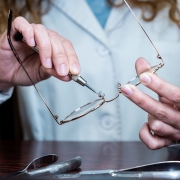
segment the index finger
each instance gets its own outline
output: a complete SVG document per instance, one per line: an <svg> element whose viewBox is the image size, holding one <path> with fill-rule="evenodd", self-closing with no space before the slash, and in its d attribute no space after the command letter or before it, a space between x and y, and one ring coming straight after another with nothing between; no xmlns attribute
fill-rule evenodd
<svg viewBox="0 0 180 180"><path fill-rule="evenodd" d="M138 58L135 64L136 71L138 75L139 75L151 67L149 63L143 58L141 57L142 58Z"/></svg>
<svg viewBox="0 0 180 180"><path fill-rule="evenodd" d="M71 74L76 75L78 75L80 72L80 66L78 58L73 46L73 45L70 41L66 39L61 36L60 37L61 41L63 45L65 51L68 59L69 69Z"/></svg>
<svg viewBox="0 0 180 180"><path fill-rule="evenodd" d="M154 74L146 72L147 73L142 73L139 77L142 83L143 84L150 89L157 93L158 95L163 97L170 101L170 102L178 107L180 107L180 88L176 87L177 86L172 85L161 79L161 78Z"/></svg>
<svg viewBox="0 0 180 180"><path fill-rule="evenodd" d="M136 62L136 68L137 74L140 74L139 78L142 84L143 84L150 89L156 93L160 96L165 98L166 99L170 102L178 107L180 107L180 88L177 87L166 82L156 75L148 72L142 73L144 71L149 68L150 68L150 64L144 59L143 58L139 58Z"/></svg>
<svg viewBox="0 0 180 180"><path fill-rule="evenodd" d="M25 39L27 44L30 46L35 46L34 33L33 27L31 25L27 20L22 17L17 17L17 19L16 17L12 23L12 35L16 35L14 34L18 32L17 31L21 33Z"/></svg>

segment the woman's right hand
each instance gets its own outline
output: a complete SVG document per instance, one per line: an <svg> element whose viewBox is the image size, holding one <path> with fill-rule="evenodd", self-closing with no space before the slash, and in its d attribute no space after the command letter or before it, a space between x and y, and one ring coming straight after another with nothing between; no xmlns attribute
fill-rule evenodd
<svg viewBox="0 0 180 180"><path fill-rule="evenodd" d="M18 17L12 22L11 33L13 46L14 46L23 63L24 66L32 79L34 83L41 81L53 76L63 81L70 81L71 79L67 73L70 73L77 76L80 72L80 65L75 51L71 42L58 34L57 32L50 30L46 29L43 25L39 24L31 24L22 17ZM0 36L0 90L6 89L15 85L27 86L32 84L31 83L18 61L16 59L8 43L7 36L7 30ZM19 41L15 41L13 37L14 37L17 32L20 32L23 36L26 42ZM35 46L36 44L39 50L39 54L34 51L31 47Z"/></svg>
<svg viewBox="0 0 180 180"><path fill-rule="evenodd" d="M143 72L151 67L149 63L143 58L139 58L136 62L136 71L139 76L141 83L154 92L159 96L159 101L141 91L135 86L128 84L122 87L122 91L124 95L148 113L148 120L141 129L139 135L141 140L145 143L148 148L153 149L157 149L174 144L172 143L180 140L180 88L169 83L165 81L155 74L148 72Z"/></svg>

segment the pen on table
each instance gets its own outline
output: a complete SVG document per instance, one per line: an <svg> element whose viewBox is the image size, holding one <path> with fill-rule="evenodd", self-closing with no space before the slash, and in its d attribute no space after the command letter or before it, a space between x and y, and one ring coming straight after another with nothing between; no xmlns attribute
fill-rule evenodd
<svg viewBox="0 0 180 180"><path fill-rule="evenodd" d="M72 75L70 72L69 75L71 78L73 80L82 86L85 86L92 91L97 94L98 94L92 87L88 85L86 80L84 79L79 75ZM15 39L16 40L18 41L21 40L26 43L26 42L21 33L18 32L17 34L16 32ZM37 46L35 46L31 48L38 53L39 53L39 50Z"/></svg>

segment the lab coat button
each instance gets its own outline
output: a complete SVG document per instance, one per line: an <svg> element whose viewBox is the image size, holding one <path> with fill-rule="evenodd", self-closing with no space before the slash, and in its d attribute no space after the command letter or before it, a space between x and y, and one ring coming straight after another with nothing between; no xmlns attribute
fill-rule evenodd
<svg viewBox="0 0 180 180"><path fill-rule="evenodd" d="M98 54L101 56L107 56L111 53L110 52L107 48L104 47L100 47L98 50Z"/></svg>
<svg viewBox="0 0 180 180"><path fill-rule="evenodd" d="M101 123L101 127L106 130L109 130L113 128L115 124L115 119L110 115L105 115L101 118L101 122L99 123Z"/></svg>

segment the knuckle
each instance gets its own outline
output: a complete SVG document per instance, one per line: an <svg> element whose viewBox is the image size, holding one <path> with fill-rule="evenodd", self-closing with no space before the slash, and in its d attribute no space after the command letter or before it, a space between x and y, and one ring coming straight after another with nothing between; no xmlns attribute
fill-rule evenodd
<svg viewBox="0 0 180 180"><path fill-rule="evenodd" d="M159 119L163 120L167 118L167 111L164 110L166 109L155 109L154 114L155 117Z"/></svg>
<svg viewBox="0 0 180 180"><path fill-rule="evenodd" d="M147 146L149 149L154 150L159 148L159 144L155 141L152 141L148 143Z"/></svg>
<svg viewBox="0 0 180 180"><path fill-rule="evenodd" d="M143 107L146 101L144 97L143 99L143 96L139 96L136 100L136 104L138 104L138 106Z"/></svg>
<svg viewBox="0 0 180 180"><path fill-rule="evenodd" d="M51 49L51 45L48 43L46 43L41 46L41 50L43 50L47 52L48 51Z"/></svg>
<svg viewBox="0 0 180 180"><path fill-rule="evenodd" d="M59 34L55 31L51 30L49 30L49 35L54 38L59 38Z"/></svg>
<svg viewBox="0 0 180 180"><path fill-rule="evenodd" d="M44 30L46 28L41 24L36 24L35 27L36 31L39 31L40 32Z"/></svg>
<svg viewBox="0 0 180 180"><path fill-rule="evenodd" d="M56 52L56 57L57 59L61 59L62 60L67 58L66 54L59 51Z"/></svg>
<svg viewBox="0 0 180 180"><path fill-rule="evenodd" d="M71 41L68 40L63 38L62 41L63 44L69 48L71 48L73 46L71 42Z"/></svg>
<svg viewBox="0 0 180 180"><path fill-rule="evenodd" d="M156 79L156 83L157 89L163 89L164 88L163 84L160 79Z"/></svg>
<svg viewBox="0 0 180 180"><path fill-rule="evenodd" d="M27 26L21 30L21 32L24 36L24 33L29 34L33 31L33 28L31 26Z"/></svg>
<svg viewBox="0 0 180 180"><path fill-rule="evenodd" d="M148 131L146 129L142 127L139 133L139 137L140 139L149 149L154 150L160 148L160 145L157 138L156 137L155 135L153 139L151 138L152 139L146 138L145 139L146 135L145 131Z"/></svg>
<svg viewBox="0 0 180 180"><path fill-rule="evenodd" d="M157 133L162 133L163 131L163 127L162 123L158 121L154 121L151 125L151 130L156 133L159 132Z"/></svg>
<svg viewBox="0 0 180 180"><path fill-rule="evenodd" d="M157 142L153 140L149 141L145 141L143 140L144 138L144 134L142 129L139 133L139 137L142 142L144 142L144 143L149 149L154 150L159 148L159 146Z"/></svg>

